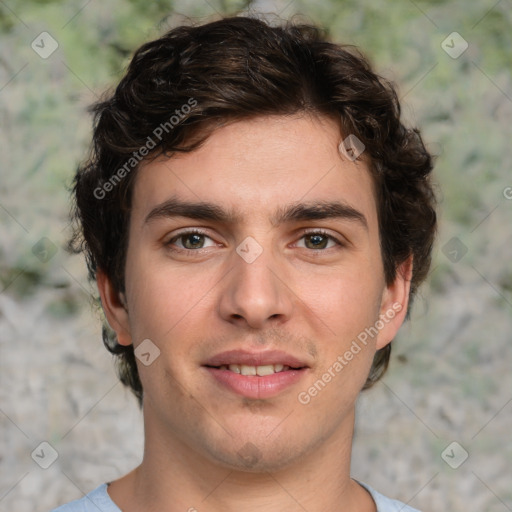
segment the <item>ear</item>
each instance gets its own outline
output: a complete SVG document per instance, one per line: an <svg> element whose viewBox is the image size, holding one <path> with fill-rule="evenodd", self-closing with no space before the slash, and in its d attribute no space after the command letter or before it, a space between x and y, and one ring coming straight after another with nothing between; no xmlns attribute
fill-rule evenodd
<svg viewBox="0 0 512 512"><path fill-rule="evenodd" d="M96 278L101 300L102 307L110 327L116 332L118 343L122 345L130 345L132 342L130 330L128 311L126 305L126 300L123 294L117 292L114 288L110 279L102 270L98 270L96 274Z"/></svg>
<svg viewBox="0 0 512 512"><path fill-rule="evenodd" d="M413 257L412 255L398 267L395 279L391 284L387 285L383 293L381 304L379 319L383 325L379 332L376 342L376 349L380 349L389 344L394 338L405 319L409 302L410 282L411 284L413 265Z"/></svg>

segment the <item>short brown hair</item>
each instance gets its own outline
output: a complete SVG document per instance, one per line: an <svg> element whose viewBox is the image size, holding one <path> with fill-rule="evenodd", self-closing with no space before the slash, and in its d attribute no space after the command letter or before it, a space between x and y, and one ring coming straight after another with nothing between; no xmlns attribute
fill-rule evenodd
<svg viewBox="0 0 512 512"><path fill-rule="evenodd" d="M325 32L317 26L288 22L276 27L254 17L226 17L200 26L181 26L142 46L136 51L126 73L112 94L90 107L95 116L91 155L77 170L73 184L73 209L74 231L68 245L72 252L85 254L90 278L94 281L98 268L105 272L118 292L124 292L124 278L131 199L138 160L181 151L192 151L204 142L215 127L226 123L263 115L290 115L301 112L309 112L340 120L342 134L354 134L364 145L375 187L382 257L386 282L393 282L399 265L413 255L410 303L429 269L436 226L435 197L430 180L432 160L417 129L405 128L400 119L400 106L394 86L373 72L367 59L355 47L330 43ZM103 340L108 350L117 355L118 374L122 382L131 388L141 405L143 392L136 365L133 346L122 346L104 321ZM391 348L389 344L376 353L370 373L363 389L368 388L382 376L388 365Z"/></svg>

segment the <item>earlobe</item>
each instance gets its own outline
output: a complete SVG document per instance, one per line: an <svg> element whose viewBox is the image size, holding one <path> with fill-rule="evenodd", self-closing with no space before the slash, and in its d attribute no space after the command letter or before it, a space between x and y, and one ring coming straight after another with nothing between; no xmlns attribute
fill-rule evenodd
<svg viewBox="0 0 512 512"><path fill-rule="evenodd" d="M98 270L96 274L96 279L101 300L102 307L106 318L111 328L116 332L118 343L122 345L130 345L132 341L130 332L128 312L125 297L120 293L115 290L110 279L102 270Z"/></svg>
<svg viewBox="0 0 512 512"><path fill-rule="evenodd" d="M383 327L379 332L376 344L376 349L381 349L392 341L406 317L409 301L410 286L412 277L413 261L412 255L398 267L395 279L384 291L381 304L380 317Z"/></svg>

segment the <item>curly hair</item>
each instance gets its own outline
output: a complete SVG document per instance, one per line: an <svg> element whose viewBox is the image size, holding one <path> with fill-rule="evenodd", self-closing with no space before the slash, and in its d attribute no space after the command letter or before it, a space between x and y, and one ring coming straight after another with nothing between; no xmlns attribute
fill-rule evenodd
<svg viewBox="0 0 512 512"><path fill-rule="evenodd" d="M179 26L136 50L125 74L113 92L89 108L94 115L93 138L89 157L77 168L72 187L73 233L68 243L70 252L85 254L90 279L95 281L98 268L108 276L117 292L124 293L124 279L130 209L134 179L139 161L177 152L189 152L199 147L217 127L236 121L264 115L288 115L307 112L336 119L344 135L353 134L363 143L376 193L380 243L386 284L394 282L399 265L412 256L413 262L409 308L419 285L428 273L436 227L435 197L431 180L433 159L425 147L418 129L405 127L401 121L401 109L394 85L374 72L367 58L356 47L332 43L323 29L310 24L296 24L288 20L277 27L252 17L232 16L197 26ZM121 346L104 319L103 342L115 356L120 380L131 389L142 407L143 389L139 378L133 346ZM376 352L371 370L363 389L369 388L385 373L389 362L391 343Z"/></svg>

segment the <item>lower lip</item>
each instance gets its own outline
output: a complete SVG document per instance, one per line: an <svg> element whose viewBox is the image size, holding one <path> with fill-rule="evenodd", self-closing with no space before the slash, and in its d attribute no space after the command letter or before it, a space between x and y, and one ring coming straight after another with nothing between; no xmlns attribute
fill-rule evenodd
<svg viewBox="0 0 512 512"><path fill-rule="evenodd" d="M232 391L245 397L255 399L261 399L270 398L277 395L281 392L299 381L305 374L307 368L296 370L290 370L279 372L265 376L247 376L230 371L211 367L204 367L219 383Z"/></svg>

